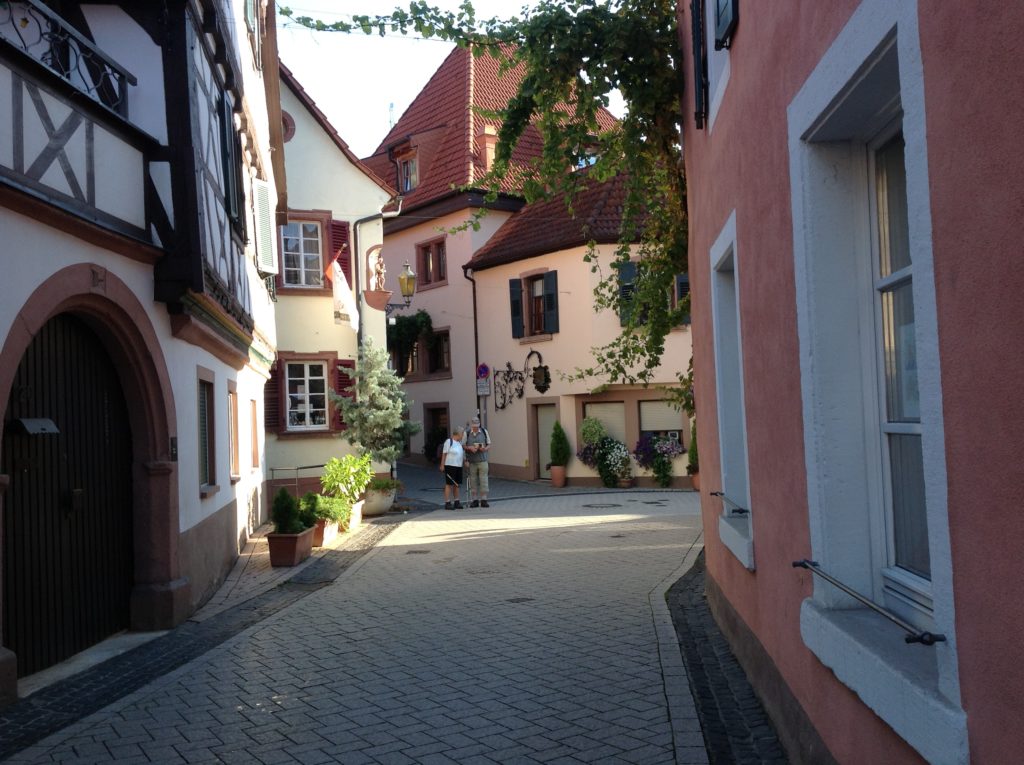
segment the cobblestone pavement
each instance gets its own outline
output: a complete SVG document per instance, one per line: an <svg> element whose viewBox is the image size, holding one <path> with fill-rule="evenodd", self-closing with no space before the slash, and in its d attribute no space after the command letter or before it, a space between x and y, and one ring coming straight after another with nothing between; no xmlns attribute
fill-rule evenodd
<svg viewBox="0 0 1024 765"><path fill-rule="evenodd" d="M785 765L788 761L772 724L756 696L746 676L712 617L704 595L704 557L702 551L693 565L669 590L666 598L679 640L679 644L704 733L710 765Z"/></svg>
<svg viewBox="0 0 1024 765"><path fill-rule="evenodd" d="M489 509L394 516L403 520L368 553L347 562L327 555L294 579L246 602L258 618L250 624L225 625L247 610L246 603L189 626L194 629L240 630L113 702L96 698L93 713L14 755L10 762L261 762L427 763L592 762L707 763L704 742L665 598L666 589L686 571L701 548L697 496L686 492L633 492L503 497ZM89 701L90 688L80 688L79 698ZM409 470L399 472L410 489ZM138 663L136 651L123 655Z"/></svg>

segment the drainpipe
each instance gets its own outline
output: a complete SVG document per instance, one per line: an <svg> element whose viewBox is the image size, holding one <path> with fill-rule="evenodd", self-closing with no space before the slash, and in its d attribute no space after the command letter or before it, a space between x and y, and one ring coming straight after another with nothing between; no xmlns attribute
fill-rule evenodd
<svg viewBox="0 0 1024 765"><path fill-rule="evenodd" d="M471 274L473 268L463 267L463 276L472 283L472 304L474 339L474 386L476 378L476 370L479 366L480 362L479 357L479 342L477 316L477 285L475 279ZM481 401L483 397L477 395L477 414L481 419L482 428L487 426L486 407L481 407Z"/></svg>
<svg viewBox="0 0 1024 765"><path fill-rule="evenodd" d="M359 242L359 229L362 224L379 219L383 220L397 217L401 212L404 197L400 194L393 198L389 203L397 201L397 209L386 213L381 212L361 218L355 221L352 228L353 244L353 253L356 260L353 270L355 294L359 308L359 316L357 334L357 353L361 349L363 334L363 323L362 316L365 309L362 297L360 273L364 258Z"/></svg>

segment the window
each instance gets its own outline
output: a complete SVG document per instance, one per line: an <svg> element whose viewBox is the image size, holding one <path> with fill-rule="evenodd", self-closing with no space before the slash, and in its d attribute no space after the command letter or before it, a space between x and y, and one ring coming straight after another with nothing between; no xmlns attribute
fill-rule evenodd
<svg viewBox="0 0 1024 765"><path fill-rule="evenodd" d="M260 462L259 437L259 426L257 404L256 400L250 400L250 422L251 454L251 467L255 469L259 466Z"/></svg>
<svg viewBox="0 0 1024 765"><path fill-rule="evenodd" d="M719 534L723 543L747 569L754 570L752 518L750 507L741 333L739 309L739 286L735 210L710 250L712 275L712 307L714 330L715 374L721 472L720 490L723 494L723 513L719 520Z"/></svg>
<svg viewBox="0 0 1024 765"><path fill-rule="evenodd" d="M639 420L640 436L649 435L653 437L665 437L673 439L682 445L686 443L686 435L689 429L684 424L683 414L668 402L663 400L639 401Z"/></svg>
<svg viewBox="0 0 1024 765"><path fill-rule="evenodd" d="M418 169L416 156L414 155L399 160L400 186L400 190L404 193L410 192L414 190L418 184Z"/></svg>
<svg viewBox="0 0 1024 765"><path fill-rule="evenodd" d="M305 363L289 361L286 365L287 377L287 421L289 430L328 430L327 382L327 364L323 362Z"/></svg>
<svg viewBox="0 0 1024 765"><path fill-rule="evenodd" d="M229 468L230 476L236 480L240 475L238 408L238 404L236 386L234 381L228 380L228 434L229 456L230 463Z"/></svg>
<svg viewBox="0 0 1024 765"><path fill-rule="evenodd" d="M676 274L672 302L672 308L679 306L690 294L690 286L688 274ZM690 324L691 320L689 311L681 319L681 324Z"/></svg>
<svg viewBox="0 0 1024 765"><path fill-rule="evenodd" d="M427 373L449 372L451 368L450 339L449 330L435 332L429 346Z"/></svg>
<svg viewBox="0 0 1024 765"><path fill-rule="evenodd" d="M627 435L625 403L620 401L615 402L596 402L584 404L584 417L590 417L601 421L608 435L624 443L629 443Z"/></svg>
<svg viewBox="0 0 1024 765"><path fill-rule="evenodd" d="M262 68L260 44L261 44L261 22L259 10L260 0L245 0L244 5L244 16L249 39L254 58L254 64L257 70Z"/></svg>
<svg viewBox="0 0 1024 765"><path fill-rule="evenodd" d="M444 238L417 246L417 284L418 288L447 283L446 250L446 244Z"/></svg>
<svg viewBox="0 0 1024 765"><path fill-rule="evenodd" d="M216 492L216 442L215 435L214 376L213 371L201 367L197 368L197 441L198 471L200 495L204 497Z"/></svg>
<svg viewBox="0 0 1024 765"><path fill-rule="evenodd" d="M405 362L405 375L416 375L420 369L419 361L420 347L420 342L414 343L411 351Z"/></svg>
<svg viewBox="0 0 1024 765"><path fill-rule="evenodd" d="M548 271L538 275L529 275L519 279L513 279L509 281L512 334L514 338L553 334L559 331L557 271Z"/></svg>
<svg viewBox="0 0 1024 765"><path fill-rule="evenodd" d="M322 233L321 223L312 221L293 221L281 227L281 250L284 263L283 280L285 286L296 287L319 288L323 286Z"/></svg>
<svg viewBox="0 0 1024 765"><path fill-rule="evenodd" d="M966 719L960 696L949 527L944 487L948 485L938 343L924 85L916 8L877 0L863 0L787 108L794 261L811 558L837 578L920 629L944 634L947 642L926 653L903 645L901 630L822 581L800 608L800 633L805 644L819 660L928 761L968 762Z"/></svg>

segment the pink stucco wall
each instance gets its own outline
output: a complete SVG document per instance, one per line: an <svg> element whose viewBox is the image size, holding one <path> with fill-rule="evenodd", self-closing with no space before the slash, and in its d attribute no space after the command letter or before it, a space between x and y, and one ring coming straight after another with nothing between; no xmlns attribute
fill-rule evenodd
<svg viewBox="0 0 1024 765"><path fill-rule="evenodd" d="M693 289L695 361L708 570L748 626L757 634L830 750L843 762L920 762L920 757L807 650L799 633L800 604L810 593L809 576L795 574L789 563L810 553L798 353L786 108L858 5L855 0L805 3L779 1L741 4L741 23L730 54L731 78L712 134L694 129L688 2L681 26L686 65L685 147L691 223L690 272ZM1017 658L1024 628L1024 580L1019 562L1024 540L1024 497L1020 427L1024 420L1024 396L1017 394L1024 371L1024 257L1020 228L1024 220L1023 85L1012 98L1003 71L1024 72L1024 4L985 3L989 11L934 0L920 3L920 25L925 74L929 164L949 489L949 512L962 691L974 762L992 762L1022 744L1024 682ZM718 486L719 467L708 251L733 208L737 219L745 396L752 505L758 510L754 536L758 573L752 575L717 541L718 503L706 494Z"/></svg>
<svg viewBox="0 0 1024 765"><path fill-rule="evenodd" d="M962 698L968 717L973 762L999 762L1024 744L1024 665L1019 658L1024 637L1024 460L1022 456L1024 409L1021 382L1024 378L1024 153L1024 3L980 3L968 13L940 0L922 1L920 26L925 80L933 228L949 496L949 515Z"/></svg>

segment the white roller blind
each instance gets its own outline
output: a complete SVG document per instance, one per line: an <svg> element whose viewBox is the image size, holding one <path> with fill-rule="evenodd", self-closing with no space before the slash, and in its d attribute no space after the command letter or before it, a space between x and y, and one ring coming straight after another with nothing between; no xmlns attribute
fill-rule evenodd
<svg viewBox="0 0 1024 765"><path fill-rule="evenodd" d="M608 435L622 442L626 442L625 415L625 407L623 402L616 402L612 403L587 403L584 407L584 413L586 417L593 417L601 421L604 425Z"/></svg>
<svg viewBox="0 0 1024 765"><path fill-rule="evenodd" d="M680 431L684 429L684 417L682 412L674 408L666 401L640 401L640 431Z"/></svg>

